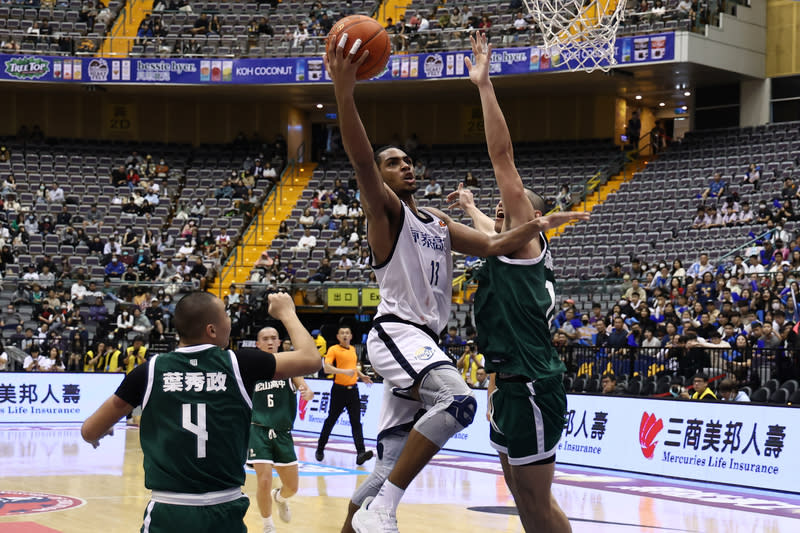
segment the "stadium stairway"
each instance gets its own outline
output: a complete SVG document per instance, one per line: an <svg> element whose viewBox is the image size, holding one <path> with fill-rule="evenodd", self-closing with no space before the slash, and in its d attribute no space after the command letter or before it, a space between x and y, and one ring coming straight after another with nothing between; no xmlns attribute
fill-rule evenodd
<svg viewBox="0 0 800 533"><path fill-rule="evenodd" d="M124 57L128 56L133 40L136 36L141 21L145 18L145 14L151 12L153 7L153 0L141 0L134 2L128 2L114 23L98 54L100 57Z"/></svg>
<svg viewBox="0 0 800 533"><path fill-rule="evenodd" d="M250 271L262 252L267 249L275 236L281 222L288 218L306 188L316 167L316 163L305 163L298 165L291 163L282 176L282 184L272 191L257 216L257 221L251 223L233 254L229 257L229 264L232 260L236 266L223 268L222 275L216 277L214 283L207 290L221 297L228 294L232 283L240 284L248 280Z"/></svg>
<svg viewBox="0 0 800 533"><path fill-rule="evenodd" d="M609 195L618 191L623 183L631 180L635 174L644 170L650 159L632 159L625 164L622 172L610 178L607 182L596 189L591 195L587 196L586 201L574 206L573 210L590 212L598 205L606 201ZM558 236L563 232L564 228L572 224L572 223L548 231L547 234L548 239Z"/></svg>

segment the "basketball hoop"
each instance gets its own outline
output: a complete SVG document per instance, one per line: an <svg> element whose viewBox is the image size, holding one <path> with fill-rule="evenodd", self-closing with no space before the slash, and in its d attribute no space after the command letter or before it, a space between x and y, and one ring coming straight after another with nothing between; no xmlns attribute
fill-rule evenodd
<svg viewBox="0 0 800 533"><path fill-rule="evenodd" d="M526 6L543 35L545 46L550 55L553 66L563 63L572 71L583 70L590 72L596 69L606 72L616 63L615 52L615 40L618 27L623 15L626 0L523 0Z"/></svg>

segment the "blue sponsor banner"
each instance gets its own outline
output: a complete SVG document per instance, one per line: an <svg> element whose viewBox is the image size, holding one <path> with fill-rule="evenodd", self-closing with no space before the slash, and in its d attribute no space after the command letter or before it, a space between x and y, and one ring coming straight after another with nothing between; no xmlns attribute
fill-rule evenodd
<svg viewBox="0 0 800 533"><path fill-rule="evenodd" d="M272 84L323 83L331 81L324 69L322 58L313 57L289 58L227 59L164 58L116 59L93 57L75 58L23 55L0 55L0 80L55 82L148 84ZM371 81L378 81L464 78L468 76L463 60L471 54L467 51L399 55L391 56L385 71ZM547 48L540 47L506 48L492 51L491 75L514 75L544 72L565 71L575 67L577 61L570 46ZM665 33L619 38L615 45L615 57L619 65L634 65L638 63L670 61L675 58L675 33Z"/></svg>

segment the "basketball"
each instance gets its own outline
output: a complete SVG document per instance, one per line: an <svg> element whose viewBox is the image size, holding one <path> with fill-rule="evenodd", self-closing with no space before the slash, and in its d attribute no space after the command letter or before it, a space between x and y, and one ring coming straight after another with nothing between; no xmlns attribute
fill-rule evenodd
<svg viewBox="0 0 800 533"><path fill-rule="evenodd" d="M337 46L341 33L347 33L347 42L345 49L349 52L350 48L357 39L361 39L361 45L355 57L360 58L364 50L369 50L369 56L364 64L360 66L357 72L357 80L364 80L369 79L381 73L388 62L391 52L391 44L389 36L380 23L370 17L362 15L353 15L343 18L335 23L328 35L326 45L326 53L332 50Z"/></svg>

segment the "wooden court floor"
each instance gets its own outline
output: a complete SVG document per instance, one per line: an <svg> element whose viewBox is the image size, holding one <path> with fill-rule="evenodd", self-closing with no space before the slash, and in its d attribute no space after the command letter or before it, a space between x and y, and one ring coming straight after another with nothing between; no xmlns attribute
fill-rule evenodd
<svg viewBox="0 0 800 533"><path fill-rule="evenodd" d="M0 426L0 533L93 532L138 532L148 495L143 485L142 457L137 430L121 427L96 451L81 441L78 424L53 426L8 424ZM558 465L554 494L570 518L574 533L683 532L722 533L800 533L800 496L739 489ZM441 453L410 487L398 514L400 531L407 533L523 532L522 527L513 512L513 503L502 478L496 458ZM297 434L297 449L301 467L300 492L291 500L293 520L288 525L275 518L278 531L310 533L339 531L346 512L348 498L371 464L356 468L352 442L332 441L327 447L325 460L318 464L313 457L315 438ZM70 497L72 507L49 512L19 513L27 505L37 508L37 492ZM244 490L252 499L246 522L250 532L259 532L261 523L255 502L255 474L250 470Z"/></svg>

